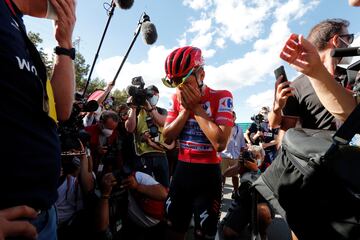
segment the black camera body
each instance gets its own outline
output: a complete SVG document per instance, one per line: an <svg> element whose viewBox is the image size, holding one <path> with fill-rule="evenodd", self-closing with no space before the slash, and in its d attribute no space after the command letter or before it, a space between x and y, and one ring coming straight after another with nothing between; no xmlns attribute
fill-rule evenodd
<svg viewBox="0 0 360 240"><path fill-rule="evenodd" d="M131 168L125 165L121 168L123 169L117 169L112 172L113 175L116 180L117 184L118 185L120 186L123 180L129 177L132 173L132 172Z"/></svg>
<svg viewBox="0 0 360 240"><path fill-rule="evenodd" d="M58 129L62 152L68 152L75 149L81 148L79 140L84 144L90 139L89 135L84 131L84 127L82 119L81 112L88 112L95 111L98 107L98 103L94 100L87 102L86 99L76 97L76 101L73 104L72 111L69 119L63 122L59 122L59 127Z"/></svg>
<svg viewBox="0 0 360 240"><path fill-rule="evenodd" d="M148 127L151 138L155 138L159 136L158 126L155 124L151 116L148 116L146 119L147 127Z"/></svg>
<svg viewBox="0 0 360 240"><path fill-rule="evenodd" d="M146 99L152 98L153 92L145 88L144 89L145 83L143 79L142 76L138 76L133 78L132 79L131 85L128 86L126 90L127 94L132 97L132 101L129 103L127 104L132 104L138 106L144 106L145 104Z"/></svg>
<svg viewBox="0 0 360 240"><path fill-rule="evenodd" d="M264 116L262 114L258 114L253 116L252 115L251 119L256 125L258 130L262 129L261 128L261 123L264 122Z"/></svg>

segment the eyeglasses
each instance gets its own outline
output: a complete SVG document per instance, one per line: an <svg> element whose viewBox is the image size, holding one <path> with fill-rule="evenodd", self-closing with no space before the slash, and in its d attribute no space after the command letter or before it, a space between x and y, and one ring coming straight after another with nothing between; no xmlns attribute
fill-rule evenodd
<svg viewBox="0 0 360 240"><path fill-rule="evenodd" d="M190 70L188 74L184 77L173 78L171 79L167 77L165 77L161 79L162 81L165 86L171 88L175 88L180 86L191 76L194 71L194 68Z"/></svg>
<svg viewBox="0 0 360 240"><path fill-rule="evenodd" d="M352 44L354 40L354 34L340 34L342 35L338 35L341 41L342 41L348 45ZM344 42L346 41L342 38L346 38L347 40L347 42Z"/></svg>

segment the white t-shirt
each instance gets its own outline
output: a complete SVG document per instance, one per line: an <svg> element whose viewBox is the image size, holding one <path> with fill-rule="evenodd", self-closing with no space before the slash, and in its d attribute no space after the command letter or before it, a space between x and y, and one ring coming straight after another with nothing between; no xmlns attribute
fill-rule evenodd
<svg viewBox="0 0 360 240"><path fill-rule="evenodd" d="M58 219L58 223L60 224L67 221L72 217L74 213L82 209L83 209L83 200L79 183L78 184L77 178L72 176L68 175L64 182L57 188L58 194L58 198L55 204L57 211Z"/></svg>
<svg viewBox="0 0 360 240"><path fill-rule="evenodd" d="M140 226L145 227L150 227L154 226L160 222L160 221L156 219L146 215L138 205L135 200L131 193L130 192L128 199L129 199L128 210L128 214L131 220L133 221ZM153 177L147 174L140 172L136 172L135 175L136 180L139 184L146 185L155 185L159 184Z"/></svg>

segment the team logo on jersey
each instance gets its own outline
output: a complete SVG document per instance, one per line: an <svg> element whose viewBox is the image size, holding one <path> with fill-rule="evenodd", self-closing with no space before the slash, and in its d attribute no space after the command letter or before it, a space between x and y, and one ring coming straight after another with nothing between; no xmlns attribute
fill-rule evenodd
<svg viewBox="0 0 360 240"><path fill-rule="evenodd" d="M173 101L169 101L171 102L168 102L168 111L172 111L173 113L174 109L174 105Z"/></svg>
<svg viewBox="0 0 360 240"><path fill-rule="evenodd" d="M208 102L205 102L202 106L205 111L210 118L211 116L211 114L210 101L206 101Z"/></svg>
<svg viewBox="0 0 360 240"><path fill-rule="evenodd" d="M231 112L233 108L233 102L231 97L223 97L225 98L221 98L219 102L218 112Z"/></svg>

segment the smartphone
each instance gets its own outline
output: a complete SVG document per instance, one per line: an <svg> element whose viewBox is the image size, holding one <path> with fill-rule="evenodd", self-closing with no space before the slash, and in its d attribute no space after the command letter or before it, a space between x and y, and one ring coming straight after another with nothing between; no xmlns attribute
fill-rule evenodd
<svg viewBox="0 0 360 240"><path fill-rule="evenodd" d="M283 77L280 83L282 83L288 81L285 71L284 67L282 64L281 66L274 70L275 77L276 81L282 74Z"/></svg>

